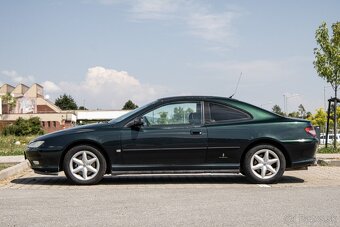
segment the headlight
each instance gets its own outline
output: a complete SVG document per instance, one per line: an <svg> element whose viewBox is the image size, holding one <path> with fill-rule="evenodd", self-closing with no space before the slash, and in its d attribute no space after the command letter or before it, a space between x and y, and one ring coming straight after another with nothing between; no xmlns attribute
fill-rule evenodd
<svg viewBox="0 0 340 227"><path fill-rule="evenodd" d="M27 146L30 148L37 148L41 146L44 142L45 141L36 141L31 143Z"/></svg>

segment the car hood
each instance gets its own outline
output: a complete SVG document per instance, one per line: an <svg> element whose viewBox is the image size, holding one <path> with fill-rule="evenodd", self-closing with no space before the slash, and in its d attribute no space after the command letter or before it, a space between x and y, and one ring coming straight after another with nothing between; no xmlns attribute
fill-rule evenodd
<svg viewBox="0 0 340 227"><path fill-rule="evenodd" d="M70 134L74 134L78 133L94 131L98 129L103 128L110 126L111 126L112 128L113 124L107 123L95 123L93 124L84 125L80 126L77 126L70 128L54 132L43 135L38 137L31 141L32 142L41 140L45 140L50 138L62 135Z"/></svg>

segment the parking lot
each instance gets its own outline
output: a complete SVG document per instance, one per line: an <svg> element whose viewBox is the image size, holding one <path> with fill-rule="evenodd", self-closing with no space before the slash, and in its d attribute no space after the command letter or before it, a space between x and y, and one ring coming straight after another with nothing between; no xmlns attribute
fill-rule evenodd
<svg viewBox="0 0 340 227"><path fill-rule="evenodd" d="M69 183L62 172L57 176L52 176L35 174L32 170L29 170L15 177L15 178L0 182L0 189L47 189L56 188L61 190L76 189L104 189L127 188L131 189L150 188L161 188L165 189L170 188L232 188L230 187L241 188L268 187L280 188L291 187L317 187L340 186L340 167L328 167L316 166L309 167L308 171L286 171L282 179L278 184L266 185L250 184L242 174L199 174L195 175L191 174L145 175L127 175L113 176L107 175L100 184L91 186L76 186Z"/></svg>
<svg viewBox="0 0 340 227"><path fill-rule="evenodd" d="M14 178L0 182L0 210L1 214L0 226L83 226L174 226L200 226L204 225L215 226L247 225L259 223L264 226L280 225L293 226L337 226L340 222L340 207L339 203L340 189L340 167L322 167L310 167L308 171L293 171L287 172L278 184L268 185L249 184L242 175L205 174L197 175L152 175L106 176L100 184L92 186L80 186L70 185L64 176L44 176L35 174L30 170L23 173Z"/></svg>

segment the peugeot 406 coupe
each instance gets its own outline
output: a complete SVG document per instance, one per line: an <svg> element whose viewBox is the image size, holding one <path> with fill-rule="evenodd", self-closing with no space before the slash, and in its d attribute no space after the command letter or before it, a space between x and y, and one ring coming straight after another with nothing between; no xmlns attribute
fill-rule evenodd
<svg viewBox="0 0 340 227"><path fill-rule="evenodd" d="M76 127L41 136L31 141L25 153L33 170L39 173L48 174L64 171L68 179L75 184L97 184L105 174L158 173L240 173L246 176L251 182L264 184L278 182L286 169L304 169L315 162L315 153L318 142L314 128L308 120L286 118L247 103L233 99L221 97L199 96L184 96L178 97L162 98L108 122Z"/></svg>

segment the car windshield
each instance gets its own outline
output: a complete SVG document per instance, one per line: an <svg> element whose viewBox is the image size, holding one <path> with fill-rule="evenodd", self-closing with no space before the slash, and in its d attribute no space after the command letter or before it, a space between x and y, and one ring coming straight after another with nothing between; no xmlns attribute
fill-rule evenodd
<svg viewBox="0 0 340 227"><path fill-rule="evenodd" d="M155 100L154 102L152 102L143 106L137 108L117 118L110 120L109 123L117 123L122 121L131 116L137 112L142 110L150 106L156 102Z"/></svg>

